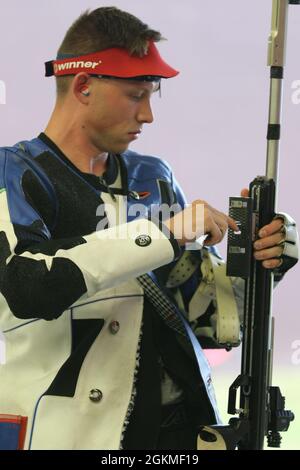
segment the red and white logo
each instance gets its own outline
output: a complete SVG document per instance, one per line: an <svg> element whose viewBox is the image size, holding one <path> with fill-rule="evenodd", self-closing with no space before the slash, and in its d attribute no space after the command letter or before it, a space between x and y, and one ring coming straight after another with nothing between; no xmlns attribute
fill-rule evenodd
<svg viewBox="0 0 300 470"><path fill-rule="evenodd" d="M94 70L96 67L102 63L101 59L100 61L95 62L89 61L72 61L61 63L54 63L54 73L56 74L60 72L72 69L72 70L81 69L90 69Z"/></svg>

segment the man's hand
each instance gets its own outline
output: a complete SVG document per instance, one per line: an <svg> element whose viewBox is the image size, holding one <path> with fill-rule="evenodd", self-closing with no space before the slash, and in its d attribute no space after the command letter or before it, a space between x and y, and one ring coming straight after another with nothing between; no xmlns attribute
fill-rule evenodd
<svg viewBox="0 0 300 470"><path fill-rule="evenodd" d="M173 234L177 241L181 245L194 241L202 235L209 234L204 243L206 245L213 245L221 242L225 235L229 225L233 230L238 231L239 229L235 222L232 218L210 206L205 200L195 200L193 203L182 211L177 213L175 216L163 222Z"/></svg>
<svg viewBox="0 0 300 470"><path fill-rule="evenodd" d="M266 268L271 269L278 268L282 263L282 259L280 259L283 252L284 243L285 239L285 235L283 219L275 219L269 224L261 228L258 234L260 238L254 242L254 256L256 260L262 261L262 265ZM248 197L249 193L249 189L244 189L240 192L242 197Z"/></svg>

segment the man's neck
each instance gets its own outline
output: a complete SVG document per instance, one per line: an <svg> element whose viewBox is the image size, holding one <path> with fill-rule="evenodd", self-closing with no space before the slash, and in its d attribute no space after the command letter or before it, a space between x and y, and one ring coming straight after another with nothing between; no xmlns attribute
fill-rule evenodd
<svg viewBox="0 0 300 470"><path fill-rule="evenodd" d="M73 127L60 125L51 118L44 132L59 148L64 154L80 171L100 176L106 171L107 166L108 152L102 152L90 143L78 132L71 128Z"/></svg>

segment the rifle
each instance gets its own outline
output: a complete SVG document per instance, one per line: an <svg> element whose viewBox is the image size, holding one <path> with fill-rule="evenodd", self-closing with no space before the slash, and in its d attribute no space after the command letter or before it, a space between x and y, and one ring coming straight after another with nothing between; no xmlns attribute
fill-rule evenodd
<svg viewBox="0 0 300 470"><path fill-rule="evenodd" d="M238 234L229 229L227 252L227 275L245 279L245 295L242 346L241 373L229 388L228 413L239 417L231 418L228 426L206 426L201 428L198 439L198 449L220 449L263 450L266 435L269 447L280 447L281 439L280 432L287 431L295 415L289 410L285 410L285 401L279 387L272 386L272 355L274 331L274 319L272 315L272 299L274 279L274 272L263 267L261 262L255 260L253 256L253 242L257 239L260 228L271 222L276 213L281 110L283 73L289 4L300 5L300 0L272 0L272 20L268 54L268 66L270 66L270 90L267 147L266 175L255 178L249 186L249 198L231 197L229 213L238 223L240 230ZM236 407L237 390L239 389L239 408Z"/></svg>

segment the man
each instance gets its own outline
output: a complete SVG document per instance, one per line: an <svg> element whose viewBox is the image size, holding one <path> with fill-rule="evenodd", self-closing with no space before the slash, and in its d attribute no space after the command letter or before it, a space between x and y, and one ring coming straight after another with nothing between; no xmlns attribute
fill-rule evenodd
<svg viewBox="0 0 300 470"><path fill-rule="evenodd" d="M28 419L24 449L195 449L198 424L211 424L219 421L207 361L182 312L190 319L193 310L193 326L196 331L213 331L213 318L218 309L214 295L202 304L205 260L216 255L213 246L222 240L229 225L234 230L239 229L233 220L199 199L186 209L184 197L167 164L158 158L140 155L127 149L142 131L143 125L153 122L150 98L160 87L160 80L175 76L179 73L162 60L155 45L162 37L132 15L114 8L101 8L81 15L68 31L58 52L57 60L46 63L46 76L56 75L57 99L54 111L44 132L34 139L1 149L0 156L0 254L0 285L2 296L0 323L7 345L7 361L1 368L0 413L7 417L0 419L0 441L3 448L21 447L8 437L6 422L15 422L20 415ZM296 241L296 232L291 219L282 215L264 229L254 255L268 268L276 269L278 279L297 261L297 249L283 240ZM161 217L149 209L163 205L180 208L173 216ZM185 250L204 233L206 237L203 250ZM136 202L142 210L141 216L137 217ZM201 324L196 317L201 315L207 323ZM282 223L289 227L285 235Z"/></svg>

